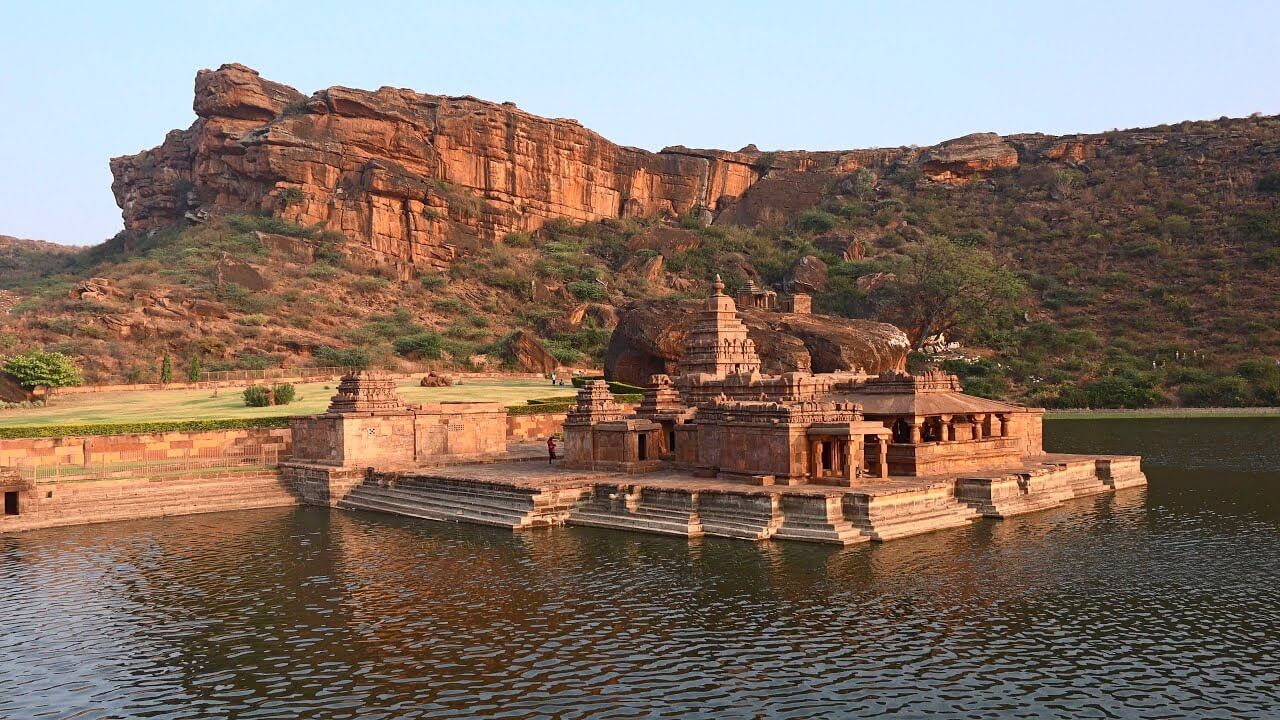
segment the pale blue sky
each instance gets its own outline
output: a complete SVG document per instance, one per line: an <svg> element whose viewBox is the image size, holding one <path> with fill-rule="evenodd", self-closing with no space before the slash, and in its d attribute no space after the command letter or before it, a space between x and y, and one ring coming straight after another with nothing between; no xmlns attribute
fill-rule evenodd
<svg viewBox="0 0 1280 720"><path fill-rule="evenodd" d="M0 0L0 233L83 245L101 242L122 227L110 190L108 158L155 146L169 129L190 125L192 82L196 70L236 60L307 93L332 85L372 88L387 85L512 102L541 115L574 118L616 142L653 149L672 144L733 149L754 142L763 149L835 149L932 143L974 131L1063 133L1143 126L1183 120L1280 112L1280 3L1274 2L838 2L827 3L389 2L98 2L67 3Z"/></svg>

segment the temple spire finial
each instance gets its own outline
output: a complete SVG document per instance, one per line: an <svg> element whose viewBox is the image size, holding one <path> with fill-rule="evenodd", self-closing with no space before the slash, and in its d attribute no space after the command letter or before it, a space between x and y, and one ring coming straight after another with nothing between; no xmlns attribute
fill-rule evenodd
<svg viewBox="0 0 1280 720"><path fill-rule="evenodd" d="M723 294L724 284L719 273L718 272L715 276L713 284L713 290L715 295L719 295Z"/></svg>

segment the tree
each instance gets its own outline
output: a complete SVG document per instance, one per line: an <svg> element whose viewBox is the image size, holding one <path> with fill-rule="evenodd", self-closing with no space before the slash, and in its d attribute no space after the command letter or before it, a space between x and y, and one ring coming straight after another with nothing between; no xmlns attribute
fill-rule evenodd
<svg viewBox="0 0 1280 720"><path fill-rule="evenodd" d="M189 366L187 374L189 382L196 383L201 380L202 374L201 360L199 355L193 355Z"/></svg>
<svg viewBox="0 0 1280 720"><path fill-rule="evenodd" d="M163 353L160 371L160 384L167 384L171 382L173 377L172 359L167 351Z"/></svg>
<svg viewBox="0 0 1280 720"><path fill-rule="evenodd" d="M907 249L907 261L897 274L880 306L888 315L895 316L907 330L914 348L920 349L929 338L941 333L973 333L994 328L1011 317L1015 304L1026 292L1025 285L1011 272L1000 266L991 254L979 249L961 247L945 239L930 239Z"/></svg>
<svg viewBox="0 0 1280 720"><path fill-rule="evenodd" d="M50 398L57 388L79 385L83 382L78 368L72 358L61 353L37 350L8 357L2 369L16 378L18 383L30 391L40 387L48 388Z"/></svg>

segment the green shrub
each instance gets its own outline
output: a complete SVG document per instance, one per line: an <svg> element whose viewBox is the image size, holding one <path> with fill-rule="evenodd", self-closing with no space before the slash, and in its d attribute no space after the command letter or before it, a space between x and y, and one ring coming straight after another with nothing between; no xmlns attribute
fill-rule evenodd
<svg viewBox="0 0 1280 720"><path fill-rule="evenodd" d="M429 291L437 291L443 288L447 283L447 279L442 275L438 273L425 273L420 278L420 282L423 288Z"/></svg>
<svg viewBox="0 0 1280 720"><path fill-rule="evenodd" d="M363 348L347 348L343 349L326 346L317 349L314 358L319 367L350 367L360 369L368 368L371 363L370 354Z"/></svg>
<svg viewBox="0 0 1280 720"><path fill-rule="evenodd" d="M821 210L809 210L798 215L793 222L793 227L796 232L807 234L819 234L833 229L839 222L839 218L831 213Z"/></svg>
<svg viewBox="0 0 1280 720"><path fill-rule="evenodd" d="M289 404L296 399L296 387L290 383L279 383L271 386L253 386L246 388L243 392L245 406L254 407L280 406Z"/></svg>
<svg viewBox="0 0 1280 720"><path fill-rule="evenodd" d="M19 384L26 388L46 387L51 389L79 385L83 382L79 368L71 357L58 352L48 352L41 350L37 350L11 356L4 361L3 367L4 371L14 376Z"/></svg>
<svg viewBox="0 0 1280 720"><path fill-rule="evenodd" d="M391 282L384 278L376 277L359 277L351 283L352 289L361 294L369 295L381 292L388 288Z"/></svg>
<svg viewBox="0 0 1280 720"><path fill-rule="evenodd" d="M397 354L406 357L413 357L439 359L442 355L444 340L440 333L425 331L398 338L392 343Z"/></svg>
<svg viewBox="0 0 1280 720"><path fill-rule="evenodd" d="M609 381L608 384L609 391L615 395L634 395L643 393L644 388L628 384L615 381ZM571 379L572 385L577 388L581 388L585 386L586 382L592 380L600 380L605 378L596 376L594 377L576 376Z"/></svg>
<svg viewBox="0 0 1280 720"><path fill-rule="evenodd" d="M162 433L167 432L188 432L266 428L285 428L290 426L290 416L205 420L137 422L90 424L44 425L9 427L0 427L0 439L20 439L54 437L72 437Z"/></svg>
<svg viewBox="0 0 1280 720"><path fill-rule="evenodd" d="M273 386L276 401L275 405L286 405L291 403L297 398L296 387L291 383L278 383Z"/></svg>
<svg viewBox="0 0 1280 720"><path fill-rule="evenodd" d="M602 301L607 300L608 296L605 288L596 282L587 280L581 280L570 283L568 286L570 293L580 300L595 301Z"/></svg>
<svg viewBox="0 0 1280 720"><path fill-rule="evenodd" d="M1183 405L1193 407L1238 407L1248 404L1250 389L1245 379L1237 376L1217 377L1204 382L1184 384L1178 391L1179 398Z"/></svg>
<svg viewBox="0 0 1280 720"><path fill-rule="evenodd" d="M503 238L503 243L510 247L523 248L532 247L534 243L532 237L528 232L510 232Z"/></svg>
<svg viewBox="0 0 1280 720"><path fill-rule="evenodd" d="M1082 388L1087 401L1087 406L1093 408L1126 408L1133 409L1150 407L1158 403L1159 397L1149 386L1124 375L1112 375L1085 383Z"/></svg>
<svg viewBox="0 0 1280 720"><path fill-rule="evenodd" d="M1280 172L1272 172L1262 176L1258 181L1257 186L1258 191L1265 193L1272 194L1280 193Z"/></svg>
<svg viewBox="0 0 1280 720"><path fill-rule="evenodd" d="M301 188L293 187L287 187L280 190L277 194L277 201L279 206L283 208L302 202L307 198L307 195Z"/></svg>
<svg viewBox="0 0 1280 720"><path fill-rule="evenodd" d="M531 403L523 405L507 406L508 416L516 416L557 413L563 413L568 411L574 404L573 399L566 399L560 402Z"/></svg>
<svg viewBox="0 0 1280 720"><path fill-rule="evenodd" d="M249 407L266 407L271 405L270 398L270 389L265 386L255 386L246 387L243 391L244 404Z"/></svg>

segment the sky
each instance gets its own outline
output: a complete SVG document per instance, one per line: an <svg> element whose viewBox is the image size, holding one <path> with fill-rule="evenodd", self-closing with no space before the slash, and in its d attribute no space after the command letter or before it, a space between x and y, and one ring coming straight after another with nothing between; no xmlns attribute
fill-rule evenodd
<svg viewBox="0 0 1280 720"><path fill-rule="evenodd" d="M156 146L170 129L189 127L195 71L238 61L308 94L334 84L369 89L390 86L515 103L535 114L576 119L615 142L655 150L668 145L736 149L753 142L762 149L834 149L931 144L973 132L1095 132L1195 119L1280 113L1279 1L1120 2L748 2L429 2L224 0L108 3L0 0L0 234L81 245L102 242L123 228L110 188L109 158Z"/></svg>

